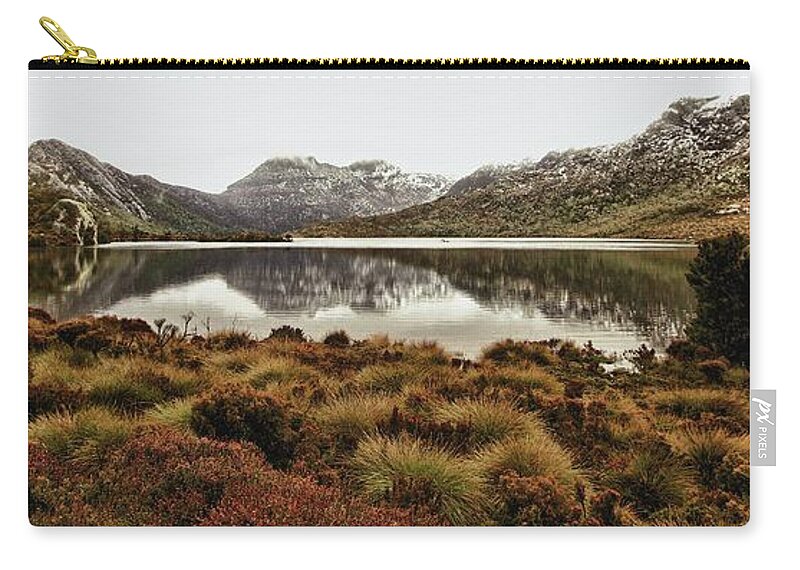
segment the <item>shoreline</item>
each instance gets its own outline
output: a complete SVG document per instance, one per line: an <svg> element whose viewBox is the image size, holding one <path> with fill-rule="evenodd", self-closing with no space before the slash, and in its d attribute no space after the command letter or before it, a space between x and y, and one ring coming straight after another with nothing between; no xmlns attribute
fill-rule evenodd
<svg viewBox="0 0 800 570"><path fill-rule="evenodd" d="M85 247L101 249L216 249L237 248L320 249L452 249L543 250L634 251L653 251L697 248L696 243L680 240L624 238L453 238L446 237L374 238L314 238L294 237L292 241L278 242L210 242L188 241L158 241L114 242Z"/></svg>

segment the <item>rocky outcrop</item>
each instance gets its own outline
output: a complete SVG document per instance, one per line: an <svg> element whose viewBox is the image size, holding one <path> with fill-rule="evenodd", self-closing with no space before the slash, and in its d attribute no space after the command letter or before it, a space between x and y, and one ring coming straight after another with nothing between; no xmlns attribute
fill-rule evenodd
<svg viewBox="0 0 800 570"><path fill-rule="evenodd" d="M57 201L51 208L49 214L52 219L52 232L63 242L85 246L98 244L98 228L94 216L85 204L72 199L65 198Z"/></svg>
<svg viewBox="0 0 800 570"><path fill-rule="evenodd" d="M69 219L81 206L81 215L88 213L92 218L98 232L116 231L124 234L182 232L206 232L242 227L238 215L219 196L161 182L148 175L133 175L101 161L90 154L57 140L41 140L30 145L28 162L29 230L37 242L63 244L65 236L60 225L58 235L51 235L53 214L53 208L70 210L64 214ZM66 243L85 244L77 238Z"/></svg>
<svg viewBox="0 0 800 570"><path fill-rule="evenodd" d="M101 161L90 154L57 140L41 140L29 146L29 240L33 243L64 243L64 232L52 236L51 209L58 200L67 199L83 205L94 217L103 239L134 238L139 235L168 236L172 234L216 234L246 230L277 232L296 229L310 223L391 212L435 199L444 193L449 183L444 176L407 173L384 161L363 161L340 167L318 162L313 158L278 158L266 161L252 173L234 184L224 194L210 194L184 187L167 184L147 175L133 175ZM113 235L107 236L108 227L113 229ZM83 243L72 239L66 243Z"/></svg>

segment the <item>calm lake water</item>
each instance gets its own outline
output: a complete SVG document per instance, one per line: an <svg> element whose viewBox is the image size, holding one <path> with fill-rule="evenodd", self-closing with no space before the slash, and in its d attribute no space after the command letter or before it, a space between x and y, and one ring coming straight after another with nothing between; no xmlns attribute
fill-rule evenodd
<svg viewBox="0 0 800 570"><path fill-rule="evenodd" d="M212 330L234 327L265 337L272 328L285 324L299 327L318 340L332 330L344 329L355 339L382 332L394 339L437 340L450 351L474 358L485 345L502 338L529 339L563 338L582 343L591 340L599 348L620 353L644 342L661 350L671 338L680 335L694 308L694 298L684 276L696 250L678 243L634 240L577 240L527 239L446 240L427 239L298 239L289 244L213 244L179 243L118 244L97 248L29 249L29 303L43 308L59 319L82 314L111 314L180 323L182 314L194 312L197 324L209 317Z"/></svg>

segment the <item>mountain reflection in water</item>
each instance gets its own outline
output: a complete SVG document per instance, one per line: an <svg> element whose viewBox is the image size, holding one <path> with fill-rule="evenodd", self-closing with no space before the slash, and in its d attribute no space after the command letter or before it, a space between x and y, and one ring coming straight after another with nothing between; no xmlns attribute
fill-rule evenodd
<svg viewBox="0 0 800 570"><path fill-rule="evenodd" d="M581 343L591 340L602 349L620 352L646 342L660 349L681 333L694 306L694 297L684 278L695 249L623 250L551 249L333 249L291 247L202 248L29 249L29 302L61 319L77 315L103 313L180 322L180 316L192 310L200 321L209 316L213 330L234 326L264 337L270 329L287 323L301 328L318 340L331 330L344 329L357 339L381 332L397 339L435 339L450 351L473 357L487 344L503 338L569 338Z"/></svg>

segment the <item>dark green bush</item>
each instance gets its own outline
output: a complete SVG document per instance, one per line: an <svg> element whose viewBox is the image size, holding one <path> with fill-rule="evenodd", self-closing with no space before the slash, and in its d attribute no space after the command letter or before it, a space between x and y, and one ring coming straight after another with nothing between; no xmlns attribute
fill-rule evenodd
<svg viewBox="0 0 800 570"><path fill-rule="evenodd" d="M725 356L735 363L749 366L750 323L749 318L749 266L750 258L748 237L734 232L728 236L700 242L698 254L687 276L687 280L694 290L698 299L697 315L687 330L688 338L696 343L704 345Z"/></svg>
<svg viewBox="0 0 800 570"><path fill-rule="evenodd" d="M657 362L655 349L649 348L644 344L634 350L625 351L623 356L635 366L636 370L642 373L646 373L653 369Z"/></svg>
<svg viewBox="0 0 800 570"><path fill-rule="evenodd" d="M280 327L271 329L269 339L279 340L283 341L304 343L308 340L304 332L300 328L283 325Z"/></svg>
<svg viewBox="0 0 800 570"><path fill-rule="evenodd" d="M339 347L345 347L350 346L351 340L348 334L342 330L332 332L325 336L323 342L325 345Z"/></svg>
<svg viewBox="0 0 800 570"><path fill-rule="evenodd" d="M698 362L697 366L701 373L710 381L714 383L721 383L726 373L730 367L727 361L723 359L711 359Z"/></svg>
<svg viewBox="0 0 800 570"><path fill-rule="evenodd" d="M614 488L643 515L648 516L664 508L681 504L687 495L689 482L688 475L681 463L665 449L655 446L639 452L633 456L623 471L612 476Z"/></svg>
<svg viewBox="0 0 800 570"><path fill-rule="evenodd" d="M286 467L291 463L299 437L300 421L287 404L265 393L246 386L231 384L216 388L198 399L192 410L191 427L199 435L224 440L249 441L255 444L263 452L270 463L277 467Z"/></svg>

